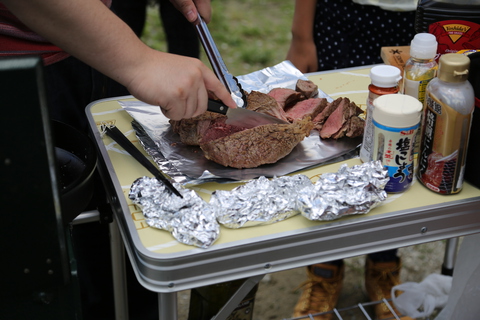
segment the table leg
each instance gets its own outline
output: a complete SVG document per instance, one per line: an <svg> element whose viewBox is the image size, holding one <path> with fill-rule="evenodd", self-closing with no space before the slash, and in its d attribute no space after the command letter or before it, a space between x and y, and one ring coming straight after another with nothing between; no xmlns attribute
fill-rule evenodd
<svg viewBox="0 0 480 320"><path fill-rule="evenodd" d="M442 266L442 274L452 276L453 274L454 265L456 260L457 251L459 243L459 238L457 237L455 238L451 238L447 240L446 245L443 265Z"/></svg>
<svg viewBox="0 0 480 320"><path fill-rule="evenodd" d="M252 277L248 278L238 289L233 295L220 310L217 315L212 318L212 320L223 320L227 318L234 310L251 290L265 275L259 275Z"/></svg>
<svg viewBox="0 0 480 320"><path fill-rule="evenodd" d="M111 260L112 262L112 271L114 295L115 316L116 320L128 320L128 299L127 288L124 245L122 241L118 225L115 219L109 226L110 232Z"/></svg>
<svg viewBox="0 0 480 320"><path fill-rule="evenodd" d="M178 319L177 308L177 295L176 291L171 293L158 293L159 311L159 319L162 320L176 320Z"/></svg>

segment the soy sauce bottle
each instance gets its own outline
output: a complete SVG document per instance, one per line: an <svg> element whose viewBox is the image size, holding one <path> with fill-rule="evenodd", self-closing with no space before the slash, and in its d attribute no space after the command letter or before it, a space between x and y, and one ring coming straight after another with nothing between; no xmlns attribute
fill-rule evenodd
<svg viewBox="0 0 480 320"><path fill-rule="evenodd" d="M473 113L475 104L473 87L468 81L470 61L468 57L462 54L449 53L441 56L439 62L438 76L428 83L422 123L422 134L417 177L422 184L429 189L440 194L454 194L460 192L463 186L466 158Z"/></svg>

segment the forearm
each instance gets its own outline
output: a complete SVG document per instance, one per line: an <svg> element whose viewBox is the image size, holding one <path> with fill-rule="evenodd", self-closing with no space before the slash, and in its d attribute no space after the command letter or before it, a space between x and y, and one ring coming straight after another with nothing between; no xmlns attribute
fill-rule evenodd
<svg viewBox="0 0 480 320"><path fill-rule="evenodd" d="M142 59L140 55L148 51L148 47L139 40L128 26L115 15L100 0L71 0L67 1L59 0L7 0L3 3L23 22L30 28L67 52L71 54L105 74L123 84L127 81L123 76L129 74L123 69L133 67L135 63Z"/></svg>
<svg viewBox="0 0 480 320"><path fill-rule="evenodd" d="M292 35L293 39L297 40L306 41L313 41L313 31L315 12L316 4L317 0L295 0L295 9L292 24Z"/></svg>

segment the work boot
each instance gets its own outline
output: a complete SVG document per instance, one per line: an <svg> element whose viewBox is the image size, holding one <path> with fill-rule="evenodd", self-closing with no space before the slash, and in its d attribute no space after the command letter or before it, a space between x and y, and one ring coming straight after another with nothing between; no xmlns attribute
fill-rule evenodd
<svg viewBox="0 0 480 320"><path fill-rule="evenodd" d="M368 296L371 301L378 301L385 298L386 300L391 299L391 291L392 287L400 284L400 277L401 261L399 257L397 260L385 262L374 262L368 258L366 259L365 274L365 285ZM393 314L385 303L379 303L375 305L375 311L376 319L380 320L383 319L396 319ZM401 314L395 307L391 301L388 302L399 318L403 320L413 320L412 318L405 316L401 316Z"/></svg>
<svg viewBox="0 0 480 320"><path fill-rule="evenodd" d="M308 279L298 288L303 288L303 292L298 301L294 309L293 317L300 317L312 314L321 313L333 310L338 300L343 283L344 273L344 265L343 263L339 266L328 264L316 264L307 267L307 273ZM333 317L333 313L312 317L316 320L331 320Z"/></svg>

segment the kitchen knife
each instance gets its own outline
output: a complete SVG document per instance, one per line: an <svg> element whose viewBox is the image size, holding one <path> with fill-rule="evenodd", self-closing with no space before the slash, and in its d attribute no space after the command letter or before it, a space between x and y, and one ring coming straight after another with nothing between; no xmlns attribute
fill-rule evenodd
<svg viewBox="0 0 480 320"><path fill-rule="evenodd" d="M227 117L226 123L230 125L234 125L240 127L251 128L262 125L269 124L289 124L289 122L274 117L269 115L238 107L236 108L230 108L223 104L222 102L209 99L208 104L207 110L209 111L226 115Z"/></svg>

